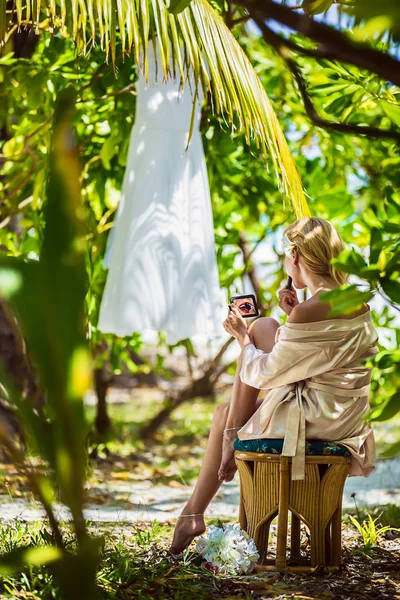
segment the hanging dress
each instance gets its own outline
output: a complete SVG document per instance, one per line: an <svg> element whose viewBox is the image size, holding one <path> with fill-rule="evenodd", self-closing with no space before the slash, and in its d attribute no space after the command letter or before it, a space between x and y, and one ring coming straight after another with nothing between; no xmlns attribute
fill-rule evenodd
<svg viewBox="0 0 400 600"><path fill-rule="evenodd" d="M351 319L331 319L307 323L286 323L277 329L274 345L270 353L266 353L251 344L245 345L240 375L241 381L253 387L267 390L262 404L238 432L239 440L271 438L284 439L282 455L292 457L292 479L304 479L306 439L336 442L346 447L353 456L349 476L362 475L366 477L375 469L375 441L372 427L362 419L369 410L369 393L372 368L365 366L365 360L374 356L378 351L377 345L378 335L373 325L370 310Z"/></svg>
<svg viewBox="0 0 400 600"><path fill-rule="evenodd" d="M211 201L204 152L199 128L201 113L202 90L199 84L193 134L186 152L194 94L193 73L190 72L191 86L186 79L183 95L180 89L179 72L176 81L170 79L164 84L160 58L157 53L157 84L156 79L156 63L152 44L149 44L149 81L146 89L145 75L140 75L136 87L137 96L135 120L131 133L121 197L112 231L109 237L103 266L109 269L100 309L98 327L101 332L129 336L136 332L165 331L167 344L174 344L183 339L202 333L207 339L223 336L224 304L228 304L224 292L220 287L215 248L214 228Z"/></svg>

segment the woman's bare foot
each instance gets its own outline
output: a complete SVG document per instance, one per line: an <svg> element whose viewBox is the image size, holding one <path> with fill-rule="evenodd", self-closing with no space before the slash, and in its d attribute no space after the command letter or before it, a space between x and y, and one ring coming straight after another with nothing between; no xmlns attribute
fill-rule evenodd
<svg viewBox="0 0 400 600"><path fill-rule="evenodd" d="M237 430L233 431L224 431L222 441L222 453L221 464L218 472L218 476L219 480L228 482L233 479L236 471L237 471L237 467L235 463L234 456L235 451L233 445L235 440L237 436Z"/></svg>
<svg viewBox="0 0 400 600"><path fill-rule="evenodd" d="M203 516L201 515L195 515L197 516L189 517L181 516L178 520L175 528L173 540L169 550L170 553L176 555L184 551L186 547L188 547L194 538L205 532L206 528Z"/></svg>

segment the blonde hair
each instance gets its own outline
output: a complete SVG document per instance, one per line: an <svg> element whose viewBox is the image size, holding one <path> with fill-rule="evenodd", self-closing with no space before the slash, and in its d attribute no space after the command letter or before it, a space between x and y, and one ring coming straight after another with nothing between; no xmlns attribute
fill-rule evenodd
<svg viewBox="0 0 400 600"><path fill-rule="evenodd" d="M316 274L330 277L340 286L348 282L348 274L340 271L330 264L330 259L337 257L341 251L346 249L345 245L335 227L330 223L322 218L312 217L303 217L290 224L285 230L284 233L296 249L301 257L304 265L308 270Z"/></svg>

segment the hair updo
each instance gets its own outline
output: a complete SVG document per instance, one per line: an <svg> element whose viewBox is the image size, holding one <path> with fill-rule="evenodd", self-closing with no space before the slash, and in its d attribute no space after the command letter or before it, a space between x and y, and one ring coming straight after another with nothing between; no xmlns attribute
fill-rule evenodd
<svg viewBox="0 0 400 600"><path fill-rule="evenodd" d="M284 231L284 233L297 250L302 259L304 266L310 271L318 275L331 277L339 286L347 283L348 278L348 274L340 271L330 264L330 259L337 257L342 250L345 250L345 246L339 234L333 225L324 219L315 217L303 217L290 224Z"/></svg>

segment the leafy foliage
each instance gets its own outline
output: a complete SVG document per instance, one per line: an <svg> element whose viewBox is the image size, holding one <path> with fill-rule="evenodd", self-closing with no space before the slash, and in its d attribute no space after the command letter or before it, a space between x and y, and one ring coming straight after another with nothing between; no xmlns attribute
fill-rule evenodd
<svg viewBox="0 0 400 600"><path fill-rule="evenodd" d="M56 95L71 81L77 89L77 111L74 123L82 163L81 184L84 203L83 236L87 241L86 266L88 281L86 308L92 354L99 368L111 355L111 369L118 374L124 367L134 372L153 370L165 374L162 354L152 366L146 359L142 366L132 362L131 351L141 352L143 345L139 334L123 339L101 334L96 328L100 300L106 277L102 264L106 240L119 199L129 139L128 132L135 118L134 87L137 74L130 59L122 60L122 48L117 45L118 80L114 76L112 67L104 64L101 48L92 48L90 63L77 57L70 40L55 36L52 40L42 36L31 59L17 59L8 54L1 59L0 70L6 102L2 104L1 124L9 136L2 146L3 197L3 226L0 230L0 242L8 255L38 257L44 229L45 182L51 123ZM313 214L329 219L339 230L349 248L337 261L337 266L352 274L354 284L333 296L333 310L350 312L363 299L381 299L382 308L373 317L383 336L382 351L386 351L385 368L373 373L371 401L377 416L399 386L398 364L391 355L400 340L393 313L398 302L398 281L400 184L398 147L393 141L345 135L310 126L289 71L259 37L241 32L239 41L247 55L251 56L257 73L287 134L292 152L301 172ZM291 206L283 202L273 174L267 170L254 145L249 150L241 136L231 135L222 119L213 113L211 104L203 108L202 128L212 199L218 263L221 285L227 289L227 298L241 289L240 279L257 260L243 264L241 250L243 239L254 251L266 238L274 243L281 226L293 218ZM302 70L310 74L314 101L331 112L333 103L325 106L328 91L335 96L334 85L353 85L365 90L367 101L359 98L357 108L348 114L347 119L364 118L364 108L368 107L369 124L386 124L389 118L379 105L386 88L377 75L367 77L353 67L350 71L335 63L302 58ZM284 276L277 252L261 266L269 273L268 280L259 277L259 303L271 309ZM397 103L397 88L391 87L390 102ZM353 106L354 94L347 94L347 107Z"/></svg>
<svg viewBox="0 0 400 600"><path fill-rule="evenodd" d="M80 203L79 164L72 137L71 123L74 115L75 92L72 87L66 87L56 99L54 125L49 158L49 171L46 186L47 201L44 216L45 225L39 260L2 255L0 262L0 290L13 307L25 337L28 341L39 373L42 387L46 392L46 419L40 419L30 404L21 400L11 379L4 373L2 378L8 393L8 398L18 409L31 446L49 468L49 473L36 468L26 460L22 451L2 428L0 434L2 443L20 470L27 476L33 490L43 505L52 528L54 545L49 543L44 547L19 547L2 556L0 560L0 572L7 574L28 565L48 564L58 580L67 598L96 598L94 578L98 557L98 551L104 540L88 536L82 511L86 464L86 440L88 432L83 403L83 396L92 383L91 362L85 337L84 316L84 299L86 288L85 247L82 238L83 216ZM52 507L58 491L61 501L70 509L79 549L76 554L69 553L66 547Z"/></svg>
<svg viewBox="0 0 400 600"><path fill-rule="evenodd" d="M159 56L164 81L179 74L182 90L185 84L187 72L191 69L194 81L193 109L189 132L189 141L193 132L195 106L200 84L204 95L211 94L215 110L231 124L232 129L244 134L248 145L253 140L264 157L268 156L279 179L282 191L289 198L298 217L310 214L301 183L299 172L287 146L287 142L271 104L247 56L223 20L207 0L193 0L187 8L176 15L169 12L165 0L121 0L114 5L108 2L98 3L95 11L91 0L76 3L68 1L61 4L50 3L45 14L41 14L41 1L29 0L24 5L21 0L15 0L18 25L29 23L33 14L37 34L39 25L42 21L46 30L60 31L63 36L71 35L80 53L86 54L87 45L94 45L99 35L101 48L105 50L107 62L110 50L114 69L116 65L117 31L122 57L134 50L133 60L148 82L149 72L148 63L149 45L153 46L155 54ZM0 31L0 47L5 43ZM90 40L86 39L90 30Z"/></svg>

